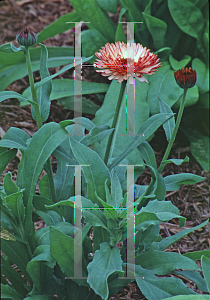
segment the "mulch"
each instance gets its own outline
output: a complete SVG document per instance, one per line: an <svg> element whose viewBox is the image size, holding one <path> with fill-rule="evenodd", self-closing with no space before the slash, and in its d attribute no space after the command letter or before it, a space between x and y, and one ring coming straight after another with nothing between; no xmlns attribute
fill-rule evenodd
<svg viewBox="0 0 210 300"><path fill-rule="evenodd" d="M166 200L172 202L180 211L180 215L184 216L187 220L184 228L191 228L201 223L210 218L209 200L210 188L210 172L205 172L191 154L189 144L184 135L179 131L170 155L171 158L183 158L187 155L190 159L190 161L179 166L171 164L166 165L162 174L164 176L181 173L192 173L206 178L203 182L192 185L182 185L179 191L167 192L166 196ZM36 33L41 31L48 25L66 13L73 11L73 7L68 0L53 0L49 1L41 0L8 0L0 2L0 20L1 24L0 35L1 44L11 42L18 47L15 37L18 32L25 27L28 26ZM20 128L32 136L38 129L35 121L31 118L30 107L26 106L20 108L18 100L14 99L8 99L0 104L0 137L2 138L5 133L11 126ZM183 254L189 252L210 249L210 223L206 226L188 235L170 247L167 251L176 252ZM122 299L139 300L145 300L145 298L134 281L108 300L118 300ZM159 128L150 143L155 152L158 165L159 165L164 154L167 144L163 129ZM74 116L73 112L59 105L56 101L52 101L50 115L47 122L59 122L66 119L70 119ZM74 46L74 29L71 29L66 32L49 39L43 43L47 46ZM162 238L172 235L180 231L177 219L174 219L165 224L160 224ZM2 185L4 176L9 170L12 174L13 178L15 182L21 154L18 152L17 156L9 163L0 179L0 185ZM92 68L85 68L83 75L83 80L99 82L109 83L108 79L97 74ZM27 88L29 84L27 76L9 85L6 90L10 90L21 93ZM151 177L148 167L144 173L140 175L137 181L138 184L149 184ZM198 293L203 294L191 280L183 280L185 284ZM36 231L45 226L42 219L38 218L35 224ZM69 71L60 76L60 78L73 78L73 72ZM54 173L56 170L56 161L54 157L51 157ZM35 72L34 77L35 81L39 81L40 77L39 72ZM118 15L110 15L116 24L118 20ZM53 68L49 70L51 74L59 70L59 68ZM93 116L83 114L84 117L93 118ZM94 97L89 95L89 99L94 101ZM179 277L170 274L167 276Z"/></svg>

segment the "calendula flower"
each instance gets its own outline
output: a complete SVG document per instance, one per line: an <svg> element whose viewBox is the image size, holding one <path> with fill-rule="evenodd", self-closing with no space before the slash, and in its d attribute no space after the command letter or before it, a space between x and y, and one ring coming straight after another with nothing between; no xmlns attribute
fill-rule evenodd
<svg viewBox="0 0 210 300"><path fill-rule="evenodd" d="M108 43L97 52L95 54L97 58L99 58L93 65L101 70L95 70L100 73L104 76L109 76L108 79L110 80L115 79L120 83L124 80L129 79L129 84L134 84L134 78L138 79L139 81L149 83L146 79L143 74L153 75L155 72L161 65L157 56L148 49L140 44L133 43L129 43L125 44L120 42L115 42L115 46L113 43L111 44Z"/></svg>
<svg viewBox="0 0 210 300"><path fill-rule="evenodd" d="M177 83L181 88L185 89L190 88L194 86L196 82L196 71L191 69L191 67L187 68L184 68L184 67L180 70L178 70L174 72L175 79Z"/></svg>
<svg viewBox="0 0 210 300"><path fill-rule="evenodd" d="M36 44L37 40L37 37L35 33L31 30L26 27L26 28L22 30L16 35L16 39L18 43L22 46L25 46L27 48Z"/></svg>

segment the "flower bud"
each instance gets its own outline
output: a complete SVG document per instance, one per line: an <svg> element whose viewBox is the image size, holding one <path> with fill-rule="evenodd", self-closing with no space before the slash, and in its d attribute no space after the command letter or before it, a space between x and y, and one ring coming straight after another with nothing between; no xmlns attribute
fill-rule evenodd
<svg viewBox="0 0 210 300"><path fill-rule="evenodd" d="M185 89L190 88L194 86L196 82L196 71L191 69L191 67L187 68L184 68L184 67L180 70L178 70L174 72L175 79L177 83L181 88Z"/></svg>
<svg viewBox="0 0 210 300"><path fill-rule="evenodd" d="M22 30L16 35L16 39L18 43L22 46L25 46L27 48L36 44L37 40L37 37L35 33L29 29L27 28L26 28Z"/></svg>

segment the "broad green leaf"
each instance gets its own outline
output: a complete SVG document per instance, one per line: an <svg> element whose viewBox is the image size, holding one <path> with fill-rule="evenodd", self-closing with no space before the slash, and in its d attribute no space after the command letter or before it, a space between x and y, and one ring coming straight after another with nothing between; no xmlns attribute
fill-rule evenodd
<svg viewBox="0 0 210 300"><path fill-rule="evenodd" d="M186 270L182 271L176 271L172 272L176 275L179 275L184 276L184 277L193 281L194 281L199 289L205 292L208 292L206 284L202 276L196 271L191 271Z"/></svg>
<svg viewBox="0 0 210 300"><path fill-rule="evenodd" d="M173 116L174 115L168 114L163 114L159 113L161 114L157 114L151 117L145 121L138 132L138 134L141 134L141 136L138 136L133 139L132 143L127 146L126 150L120 155L108 166L110 170L119 164L124 158L128 156L129 152L130 153L143 142L151 136L166 120Z"/></svg>
<svg viewBox="0 0 210 300"><path fill-rule="evenodd" d="M189 89L188 90L185 101L185 107L188 107L193 105L197 103L199 98L199 94L198 87L196 84L195 86ZM178 101L175 102L173 106L173 109L179 109L181 102L181 97L179 97ZM183 89L179 88L180 89L183 91Z"/></svg>
<svg viewBox="0 0 210 300"><path fill-rule="evenodd" d="M147 299L152 300L160 300L165 299L165 297L172 297L168 299L172 299L175 298L170 296L179 295L180 294L193 296L196 293L190 289L183 283L181 279L177 279L172 277L169 277L159 278L154 275L153 271L145 269L138 265L135 265L135 271L136 281L138 286Z"/></svg>
<svg viewBox="0 0 210 300"><path fill-rule="evenodd" d="M208 291L210 294L210 259L209 259L205 256L203 255L201 258L201 264L204 277L207 285Z"/></svg>
<svg viewBox="0 0 210 300"><path fill-rule="evenodd" d="M97 29L91 28L93 29L90 29L83 31L81 35L82 37L82 54L87 57L87 56L94 55L96 51L97 52L98 52L100 48L104 46L108 41ZM91 65L95 60L96 56L94 56L90 61Z"/></svg>
<svg viewBox="0 0 210 300"><path fill-rule="evenodd" d="M208 220L201 224L192 228L186 229L179 232L172 236L164 238L163 240L158 243L158 250L164 250L169 247L176 242L191 232L193 232L193 231L203 227L204 226L208 223ZM201 256L203 251L200 251L196 252L189 252L182 255L191 258L192 260L196 260L200 259ZM210 250L203 250L206 251L209 253L210 256ZM198 256L195 255L197 254ZM195 258L197 259L194 259Z"/></svg>
<svg viewBox="0 0 210 300"><path fill-rule="evenodd" d="M82 167L85 178L87 184L88 198L92 200L92 202L96 202L94 191L96 191L99 197L105 200L105 192L104 183L108 177L108 186L111 183L110 176L108 169L98 154L89 148L83 145L72 138L70 138L71 147L74 154L76 158L80 165L84 165L86 166Z"/></svg>
<svg viewBox="0 0 210 300"><path fill-rule="evenodd" d="M59 230L52 227L50 227L50 248L51 254L58 264L64 274L69 277L73 277L74 275L74 264L76 264L80 263L80 257L76 258L76 260L73 259L75 259L74 252L74 246L75 242L73 237L68 236ZM86 277L87 276L86 265L84 259L84 255L83 257L83 261L82 276ZM81 246L79 245L77 244L77 246Z"/></svg>
<svg viewBox="0 0 210 300"><path fill-rule="evenodd" d="M164 179L166 186L166 191L172 191L179 190L180 186L184 184L195 184L205 180L205 178L194 174L188 173L182 173L178 174L171 175L164 177Z"/></svg>
<svg viewBox="0 0 210 300"><path fill-rule="evenodd" d="M50 110L50 96L52 89L52 81L49 81L42 85L37 91L38 104L41 116L42 122L44 122L48 119ZM42 80L47 77L51 75L50 74L47 67L48 63L48 52L46 46L40 43L41 47L41 51L40 66L40 72L41 80ZM36 120L36 116L34 107L32 106L31 108L32 112L32 116L34 120Z"/></svg>
<svg viewBox="0 0 210 300"><path fill-rule="evenodd" d="M151 225L143 230L139 230L135 236L135 241L136 249L139 248L141 249L141 247L143 248L142 250L146 251L147 247L150 247L153 241L159 236L160 226L158 225Z"/></svg>
<svg viewBox="0 0 210 300"><path fill-rule="evenodd" d="M16 148L22 150L24 150L26 147L27 149L27 140L31 139L31 137L25 131L15 127L10 127L4 136L0 141L0 146L3 147L12 148Z"/></svg>
<svg viewBox="0 0 210 300"><path fill-rule="evenodd" d="M90 100L85 97L82 97L82 114L86 114L95 115L95 114L100 108L100 106L95 104L94 102ZM74 103L78 101L76 100L75 102L74 96L68 96L70 97L65 97L58 99L58 104L62 105L64 107L62 108L68 109L74 111Z"/></svg>
<svg viewBox="0 0 210 300"><path fill-rule="evenodd" d="M27 270L33 280L34 283L37 289L40 294L45 293L49 293L50 287L51 289L50 293L51 292L53 292L53 288L52 283L50 286L50 281L52 280L53 268L55 266L56 262L51 255L50 250L50 246L48 245L41 245L36 248L34 252L33 257L30 261L27 266Z"/></svg>
<svg viewBox="0 0 210 300"><path fill-rule="evenodd" d="M198 38L202 31L204 27L204 19L202 15L201 10L192 2L188 0L182 2L178 0L169 0L168 3L168 7L171 15L173 19L176 24L182 31L191 36L195 38Z"/></svg>
<svg viewBox="0 0 210 300"><path fill-rule="evenodd" d="M184 225L185 221L184 217L180 216L178 208L173 205L170 201L163 201L153 200L148 203L146 207L142 207L140 211L135 214L136 230L139 230L145 227L144 223L150 220L157 220L165 222L174 218L179 218L180 222L180 227ZM153 223L151 222L151 224L155 224Z"/></svg>
<svg viewBox="0 0 210 300"><path fill-rule="evenodd" d="M201 94L205 93L209 91L209 69L205 66L207 65L198 58L195 58L192 62L192 67L195 71L196 70L197 77L197 81L196 84L198 87L199 91Z"/></svg>
<svg viewBox="0 0 210 300"><path fill-rule="evenodd" d="M155 155L153 150L149 143L146 141L144 141L144 142L139 145L141 146L138 146L138 148L143 158L147 165L149 165L155 169L157 169L157 165Z"/></svg>
<svg viewBox="0 0 210 300"><path fill-rule="evenodd" d="M144 18L149 31L152 36L153 41L153 45L155 49L159 49L164 47L165 43L165 36L167 28L167 24L162 20L155 17L144 12L142 14Z"/></svg>
<svg viewBox="0 0 210 300"><path fill-rule="evenodd" d="M164 123L163 122L163 126L166 136L168 142L170 141L172 134L174 130L175 124L175 120L174 116L168 120ZM159 98L160 108L160 113L173 113L173 112L169 106L164 102L160 99Z"/></svg>
<svg viewBox="0 0 210 300"><path fill-rule="evenodd" d="M76 11L80 16L82 21L89 22L91 22L86 25L90 28L94 28L98 30L109 42L114 42L115 32L116 27L114 23L106 12L102 10L101 9L98 5L95 0L94 1L90 0L72 0L71 3Z"/></svg>
<svg viewBox="0 0 210 300"><path fill-rule="evenodd" d="M136 256L135 261L135 263L146 269L152 270L155 274L160 275L165 275L175 270L176 269L184 269L195 270L200 271L200 269L195 262L188 258L178 253L170 252L165 252L154 250L153 251L149 251Z"/></svg>
<svg viewBox="0 0 210 300"><path fill-rule="evenodd" d="M51 227L56 229L60 231L66 235L71 237L74 238L74 226L71 224L67 222L63 222L63 221L61 222L51 226L44 227L38 230L35 234L35 238L39 246L40 245L50 245L50 229Z"/></svg>
<svg viewBox="0 0 210 300"><path fill-rule="evenodd" d="M19 189L16 185L14 181L13 183L12 176L11 172L9 172L5 175L3 184L5 192L7 195L8 196L19 191Z"/></svg>
<svg viewBox="0 0 210 300"><path fill-rule="evenodd" d="M196 260L200 260L202 256L203 255L207 257L210 257L210 250L204 250L200 251L188 252L184 254L183 255L190 258L191 259L195 261ZM207 221L204 223L207 223L208 219Z"/></svg>
<svg viewBox="0 0 210 300"><path fill-rule="evenodd" d="M11 54L0 53L0 61L3 63L0 67L1 74L0 79L0 91L4 90L8 85L18 79L22 78L28 74L28 71L26 63L26 59L24 55L23 51ZM48 61L48 68L52 68L74 62L74 47L47 47L49 56ZM39 70L40 64L40 60L41 48L40 47L36 48L30 48L30 54L32 65L32 72Z"/></svg>
<svg viewBox="0 0 210 300"><path fill-rule="evenodd" d="M55 297L54 296L46 295L32 295L34 296L27 297L22 300L54 300Z"/></svg>
<svg viewBox="0 0 210 300"><path fill-rule="evenodd" d="M191 58L189 55L185 55L180 61L177 61L171 54L169 57L169 61L173 70L178 70L182 68L182 67L186 67L186 65L190 62ZM197 69L196 72L197 74Z"/></svg>
<svg viewBox="0 0 210 300"><path fill-rule="evenodd" d="M47 39L53 37L58 34L62 33L74 27L75 25L74 21L75 22L79 22L81 18L80 17L78 13L74 11L75 12L71 12L60 17L42 30L42 31L37 34L37 44L42 42ZM72 22L73 23L68 23L68 22Z"/></svg>
<svg viewBox="0 0 210 300"><path fill-rule="evenodd" d="M40 128L39 131L34 134L28 147L25 151L22 164L20 164L18 170L17 183L20 187L25 189L24 192L24 203L26 207L26 217L25 222L26 236L30 233L32 221L31 219L32 207L32 201L35 190L36 184L44 166L44 164L53 151L57 148L59 144L66 139L66 135L67 131L58 124L54 123L47 123Z"/></svg>
<svg viewBox="0 0 210 300"><path fill-rule="evenodd" d="M104 242L108 243L109 245L110 241L110 234L108 230L102 227L95 227L94 225L93 230L93 242L94 246L93 250L95 253L95 251L100 249L100 245Z"/></svg>
<svg viewBox="0 0 210 300"><path fill-rule="evenodd" d="M7 150L6 148L6 151L0 154L0 176L1 176L4 170L8 164L10 162L11 162L16 155L17 153L17 149L13 149Z"/></svg>
<svg viewBox="0 0 210 300"><path fill-rule="evenodd" d="M5 285L1 283L1 299L6 300L23 300L23 296L22 296L15 290L10 286L9 285Z"/></svg>
<svg viewBox="0 0 210 300"><path fill-rule="evenodd" d="M103 299L108 300L109 293L108 284L108 277L116 271L118 275L122 277L124 273L122 269L122 262L119 249L117 247L111 248L109 244L104 242L100 246L100 250L97 250L94 255L92 262L90 262L87 268L88 268L88 277L87 281L90 285L90 287L94 290L96 294L100 295Z"/></svg>
<svg viewBox="0 0 210 300"><path fill-rule="evenodd" d="M53 225L57 223L62 222L62 218L57 212L52 210L50 211L45 212L43 211L36 210L35 213L36 214L43 219L46 225L48 226Z"/></svg>
<svg viewBox="0 0 210 300"><path fill-rule="evenodd" d="M120 207L123 201L123 194L121 185L118 177L117 174L116 170L112 170L111 177L111 205L114 207Z"/></svg>
<svg viewBox="0 0 210 300"><path fill-rule="evenodd" d="M74 92L74 79L54 79L52 82L52 91L50 95L50 101L59 99L62 100L62 98L73 96L78 94ZM83 95L87 94L98 93L103 93L107 91L109 87L109 85L107 84L91 82L82 81L82 90L81 90ZM23 92L23 96L29 99L31 99L31 93L30 88L28 88ZM22 107L24 104L23 102Z"/></svg>
<svg viewBox="0 0 210 300"><path fill-rule="evenodd" d="M38 184L39 186L39 190L41 195L49 199L50 197L50 187L48 174L46 173L40 180Z"/></svg>
<svg viewBox="0 0 210 300"><path fill-rule="evenodd" d="M106 11L108 11L113 14L116 14L117 10L117 0L108 0L104 2L103 0L96 0L96 1L101 8Z"/></svg>
<svg viewBox="0 0 210 300"><path fill-rule="evenodd" d="M1 254L1 274L5 275L7 279L11 282L14 288L18 293L24 297L26 293L26 289L24 287L25 282L23 278L22 278L20 274L13 269L5 258Z"/></svg>

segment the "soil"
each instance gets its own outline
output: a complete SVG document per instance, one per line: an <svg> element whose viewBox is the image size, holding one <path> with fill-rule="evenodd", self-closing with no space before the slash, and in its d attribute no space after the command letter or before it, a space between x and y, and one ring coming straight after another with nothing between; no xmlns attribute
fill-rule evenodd
<svg viewBox="0 0 210 300"><path fill-rule="evenodd" d="M180 209L180 214L186 218L186 224L181 230L193 227L207 220L210 216L209 202L210 186L210 172L205 172L193 157L190 152L190 145L181 132L179 131L170 155L171 158L185 158L186 154L190 158L189 162L185 163L180 166L169 164L164 167L163 176L181 173L192 173L206 178L203 182L193 185L182 185L179 191L167 192L166 200L171 202ZM18 32L27 26L37 33L64 14L71 12L74 9L68 0L53 0L49 1L41 0L8 0L6 1L0 1L0 20L2 25L0 31L1 44L11 42L18 47L15 37ZM2 138L5 133L11 126L20 128L25 131L31 136L37 131L36 122L31 118L30 107L26 106L20 108L18 100L14 99L8 99L0 104L0 137ZM187 252L210 249L210 222L205 227L191 233L170 247L167 251L176 252L183 254ZM109 300L129 299L132 300L145 300L136 283L131 283L124 288ZM150 143L155 152L156 158L159 165L167 145L164 130L159 128ZM70 119L74 116L73 112L59 105L56 101L52 101L50 115L46 122L59 122L66 119ZM47 46L74 46L74 28L66 32L49 39L43 43ZM177 219L174 219L165 224L160 224L161 228L161 236L164 238L180 231ZM15 158L9 163L0 179L0 185L2 185L4 176L9 170L12 174L13 178L15 182L21 153L20 155L19 151ZM90 68L86 68L83 74L83 80L99 82L110 83L107 78L103 77ZM6 90L21 93L30 85L27 76L9 85ZM149 169L146 168L144 173L137 180L137 184L148 184L151 179ZM198 293L203 294L191 280L183 280L186 285ZM35 223L36 231L46 225L40 217ZM60 78L73 78L73 72L70 70L63 74ZM34 72L34 80L39 82L40 78L39 72ZM55 157L51 157L54 173L56 169L56 162ZM110 15L114 22L117 23L119 10L116 15ZM51 74L59 70L59 68L53 68L49 70ZM92 120L93 116L82 114ZM94 97L89 96L89 99L94 101ZM87 27L83 24L83 30ZM175 277L171 274L167 275Z"/></svg>

